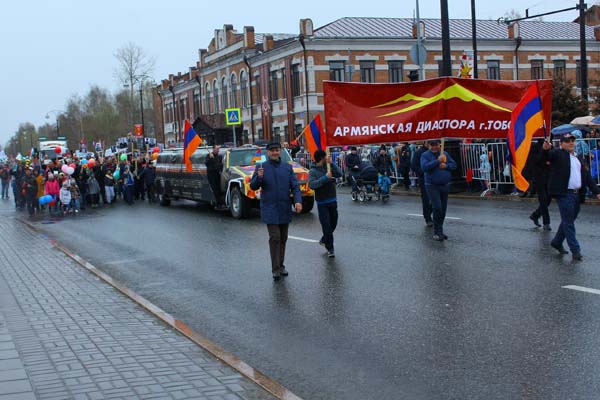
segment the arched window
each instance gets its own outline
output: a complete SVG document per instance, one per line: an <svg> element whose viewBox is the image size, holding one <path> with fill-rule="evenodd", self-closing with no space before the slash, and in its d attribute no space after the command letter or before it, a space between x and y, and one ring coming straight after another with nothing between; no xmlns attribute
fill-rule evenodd
<svg viewBox="0 0 600 400"><path fill-rule="evenodd" d="M205 88L205 110L206 114L210 114L212 113L211 111L210 94L211 90L210 89L210 84L207 82L206 81Z"/></svg>
<svg viewBox="0 0 600 400"><path fill-rule="evenodd" d="M230 81L231 85L231 107L233 108L237 108L238 103L237 98L237 79L235 74L232 74L231 77Z"/></svg>
<svg viewBox="0 0 600 400"><path fill-rule="evenodd" d="M215 111L215 113L218 113L219 111L219 107L220 105L219 100L218 85L217 80L214 80L213 85L213 99Z"/></svg>
<svg viewBox="0 0 600 400"><path fill-rule="evenodd" d="M223 77L221 82L222 96L222 109L224 110L228 108L229 99L228 98L228 91L226 77Z"/></svg>
<svg viewBox="0 0 600 400"><path fill-rule="evenodd" d="M240 84L241 102L241 106L245 108L248 107L248 101L247 103L248 98L247 89L248 85L246 72L243 69L240 73Z"/></svg>

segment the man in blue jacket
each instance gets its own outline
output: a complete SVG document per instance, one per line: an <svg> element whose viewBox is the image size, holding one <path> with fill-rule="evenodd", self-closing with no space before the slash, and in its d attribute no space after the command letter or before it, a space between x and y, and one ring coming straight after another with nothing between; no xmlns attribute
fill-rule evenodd
<svg viewBox="0 0 600 400"><path fill-rule="evenodd" d="M290 164L282 162L280 156L281 148L278 142L267 144L268 161L258 164L250 183L251 190L261 189L260 199L261 219L267 226L269 237L269 244L273 278L276 282L288 274L284 264L285 251L288 234L288 227L292 217L290 197L290 192L292 193L296 212L300 213L302 209L302 200L300 188L292 167Z"/></svg>
<svg viewBox="0 0 600 400"><path fill-rule="evenodd" d="M430 149L422 154L420 161L422 171L424 172L426 190L433 210L433 218L434 230L433 239L440 241L448 239L443 230L443 225L446 213L449 190L449 183L451 179L451 175L450 171L457 168L456 163L445 150L441 155L440 140L436 139L429 141Z"/></svg>

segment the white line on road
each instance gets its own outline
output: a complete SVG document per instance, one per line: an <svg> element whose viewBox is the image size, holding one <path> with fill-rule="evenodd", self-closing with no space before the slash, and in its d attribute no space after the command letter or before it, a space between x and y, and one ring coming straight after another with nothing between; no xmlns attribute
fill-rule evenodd
<svg viewBox="0 0 600 400"><path fill-rule="evenodd" d="M447 217L449 216L445 217L445 219L456 220L460 220L463 218L453 217ZM405 215L419 217L423 217L423 215L421 214L407 214Z"/></svg>
<svg viewBox="0 0 600 400"><path fill-rule="evenodd" d="M566 285L568 286L563 286L562 288L574 290L584 292L596 294L600 295L600 290L589 288L573 285Z"/></svg>
<svg viewBox="0 0 600 400"><path fill-rule="evenodd" d="M301 237L289 236L288 237L289 239L293 239L297 240L302 241L313 243L318 243L318 240L302 238Z"/></svg>
<svg viewBox="0 0 600 400"><path fill-rule="evenodd" d="M123 259L111 261L103 262L103 264L110 265L115 265L131 263L135 263L148 261L148 258L138 258L136 259Z"/></svg>

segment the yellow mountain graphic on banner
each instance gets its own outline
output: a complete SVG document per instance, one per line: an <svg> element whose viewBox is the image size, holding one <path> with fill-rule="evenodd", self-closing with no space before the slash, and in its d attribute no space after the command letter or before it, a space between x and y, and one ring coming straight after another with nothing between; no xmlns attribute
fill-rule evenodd
<svg viewBox="0 0 600 400"><path fill-rule="evenodd" d="M394 104L405 101L417 100L417 103L390 113L379 116L380 117L384 117L391 116L411 111L425 107L442 100L447 100L456 98L466 102L476 101L486 105L492 108L508 112L512 111L500 106L482 97L463 87L458 84L454 84L433 97L425 98L415 96L409 93L397 99L384 104L372 107L373 108L378 108Z"/></svg>

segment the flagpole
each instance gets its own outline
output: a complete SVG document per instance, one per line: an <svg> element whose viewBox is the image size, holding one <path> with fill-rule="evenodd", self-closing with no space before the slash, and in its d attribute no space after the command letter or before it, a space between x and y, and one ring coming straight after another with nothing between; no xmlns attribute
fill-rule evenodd
<svg viewBox="0 0 600 400"><path fill-rule="evenodd" d="M539 85L539 80L536 79L536 86L541 105L543 119L544 139L546 141L548 141L548 136L547 131L546 120L544 114L544 110L542 100L542 98Z"/></svg>
<svg viewBox="0 0 600 400"><path fill-rule="evenodd" d="M326 162L327 169L327 173L331 173L331 160L327 161L329 162ZM329 159L330 157L330 151L328 147L326 149L326 159Z"/></svg>

